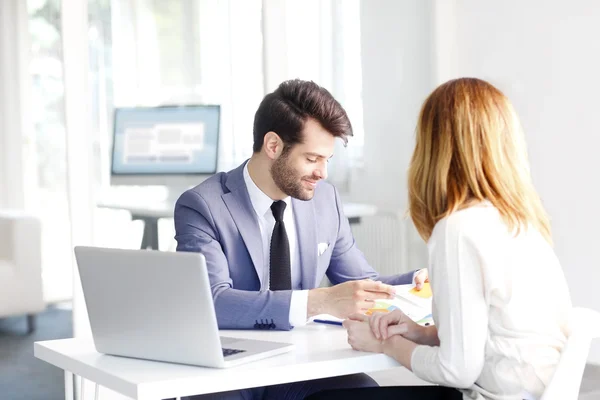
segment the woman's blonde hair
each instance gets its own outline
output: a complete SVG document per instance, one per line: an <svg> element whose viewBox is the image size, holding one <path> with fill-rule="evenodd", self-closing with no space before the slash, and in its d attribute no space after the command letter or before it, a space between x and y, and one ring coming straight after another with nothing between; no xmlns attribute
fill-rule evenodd
<svg viewBox="0 0 600 400"><path fill-rule="evenodd" d="M524 137L516 113L506 96L492 85L482 80L471 78L462 78L447 82L435 89L423 104L419 117L416 134L416 145L408 172L409 192L409 213L422 239L428 240L436 223L453 212L478 202L488 200L497 208L509 229L521 229L533 224L551 244L551 230L549 220L531 181Z"/></svg>

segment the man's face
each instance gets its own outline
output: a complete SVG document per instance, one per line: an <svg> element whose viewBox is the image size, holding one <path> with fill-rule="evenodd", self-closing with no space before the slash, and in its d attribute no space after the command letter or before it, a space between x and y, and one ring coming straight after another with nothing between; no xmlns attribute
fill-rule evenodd
<svg viewBox="0 0 600 400"><path fill-rule="evenodd" d="M328 132L315 120L309 119L305 123L303 131L303 142L285 150L273 163L271 170L272 178L280 190L291 197L306 201L312 199L317 183L322 179L327 179L327 163L334 153L335 137Z"/></svg>

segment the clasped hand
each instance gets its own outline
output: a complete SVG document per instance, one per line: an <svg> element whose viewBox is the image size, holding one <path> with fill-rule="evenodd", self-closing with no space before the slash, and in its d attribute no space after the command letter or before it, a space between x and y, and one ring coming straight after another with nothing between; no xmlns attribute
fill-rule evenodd
<svg viewBox="0 0 600 400"><path fill-rule="evenodd" d="M400 335L409 340L416 343L420 343L424 334L424 328L413 321L400 310L397 309L389 313L375 312L370 317L363 314L357 313L351 315L344 321L343 326L348 330L348 343L356 350L374 352L383 352L383 346L385 341L392 336L396 335Z"/></svg>

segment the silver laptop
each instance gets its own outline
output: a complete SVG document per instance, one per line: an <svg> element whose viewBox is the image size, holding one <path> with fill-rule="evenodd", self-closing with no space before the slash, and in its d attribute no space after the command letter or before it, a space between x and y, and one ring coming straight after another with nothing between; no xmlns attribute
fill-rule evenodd
<svg viewBox="0 0 600 400"><path fill-rule="evenodd" d="M98 352L113 355L210 367L224 368L288 352L293 348L293 344L265 341L220 337L213 302L205 258L200 253L165 252L146 250L125 250L78 246L74 248L95 346Z"/></svg>

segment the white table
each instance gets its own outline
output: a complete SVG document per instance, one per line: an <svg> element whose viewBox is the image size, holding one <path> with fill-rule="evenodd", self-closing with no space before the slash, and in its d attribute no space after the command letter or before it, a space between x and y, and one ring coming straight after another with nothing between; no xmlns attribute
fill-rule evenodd
<svg viewBox="0 0 600 400"><path fill-rule="evenodd" d="M98 207L131 211L132 219L144 221L144 231L141 249L149 248L158 249L158 220L161 218L172 218L174 214L174 201L148 202L147 199L131 198L105 198L98 202ZM350 203L343 203L344 212L350 223L359 223L362 217L371 216L376 214L377 210L376 206L368 204Z"/></svg>
<svg viewBox="0 0 600 400"><path fill-rule="evenodd" d="M269 340L294 343L296 347L291 352L228 369L215 369L133 359L104 355L96 352L93 343L78 339L68 339L37 342L33 346L35 357L65 370L66 399L72 399L73 374L134 399L143 400L154 400L286 383L388 369L400 366L397 362L386 355L354 351L348 344L346 332L342 327L311 323L290 331L222 331L222 336Z"/></svg>

